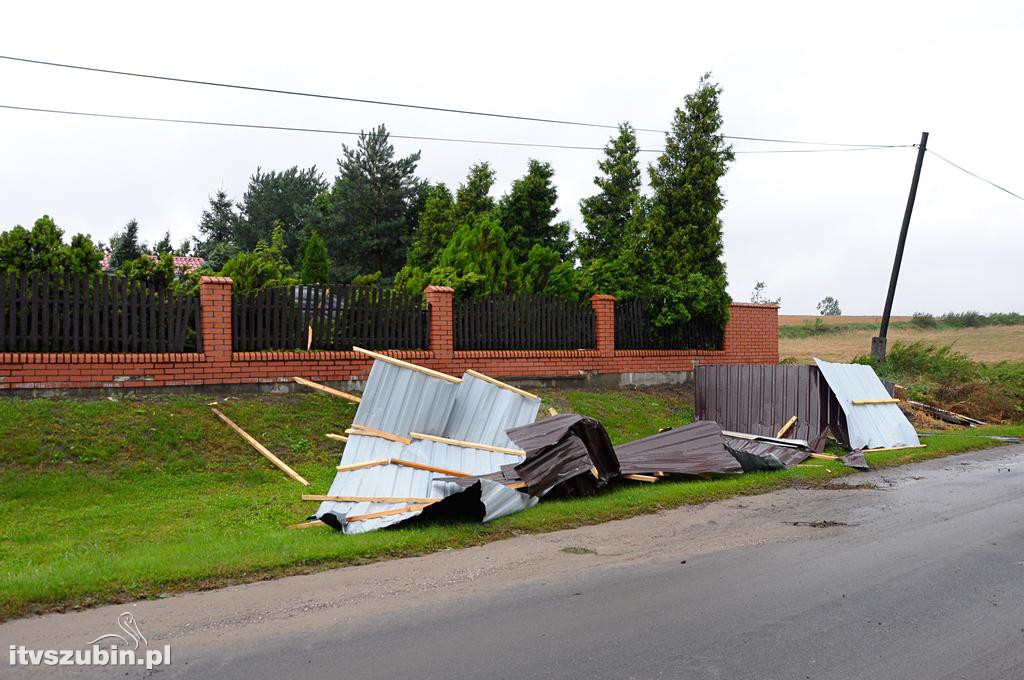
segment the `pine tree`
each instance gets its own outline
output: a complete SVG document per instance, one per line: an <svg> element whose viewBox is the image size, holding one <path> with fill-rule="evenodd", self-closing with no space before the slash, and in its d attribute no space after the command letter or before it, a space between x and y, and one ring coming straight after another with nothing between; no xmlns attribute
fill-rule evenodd
<svg viewBox="0 0 1024 680"><path fill-rule="evenodd" d="M677 109L671 129L666 135L665 150L649 171L653 196L645 235L649 248L652 295L661 301L657 325L667 325L699 314L723 323L727 318L729 298L726 292L726 274L723 259L722 225L719 216L726 203L719 183L735 155L721 134L722 120L719 105L720 87L705 73L694 93L686 96L684 108Z"/></svg>
<svg viewBox="0 0 1024 680"><path fill-rule="evenodd" d="M138 224L136 219L132 218L126 225L123 231L112 236L110 240L111 254L110 267L115 270L121 267L124 263L141 257L145 251L145 246L139 243L138 236Z"/></svg>
<svg viewBox="0 0 1024 680"><path fill-rule="evenodd" d="M301 268L301 278L303 283L310 284L325 283L330 280L331 264L324 241L317 231L313 231L306 245Z"/></svg>
<svg viewBox="0 0 1024 680"><path fill-rule="evenodd" d="M571 250L568 221L555 222L559 210L555 207L558 192L552 181L554 171L550 164L530 159L527 174L514 182L508 194L502 197L497 207L500 222L506 234L509 247L520 261L525 260L531 248L537 244L550 248L566 258Z"/></svg>
<svg viewBox="0 0 1024 680"><path fill-rule="evenodd" d="M619 134L606 145L603 158L598 164L601 175L594 178L594 183L599 189L599 193L580 201L580 209L587 231L577 236L579 257L584 268L591 261L598 258L611 258L618 252L627 228L633 218L634 208L641 200L641 173L637 158L639 150L635 132L628 122L619 125Z"/></svg>
<svg viewBox="0 0 1024 680"><path fill-rule="evenodd" d="M173 254L174 252L174 248L171 241L171 237L169 229L162 238L153 247L152 254L156 255Z"/></svg>
<svg viewBox="0 0 1024 680"><path fill-rule="evenodd" d="M259 167L251 177L248 187L239 205L244 219L235 220L231 239L238 248L245 250L253 249L260 240L267 241L271 236L274 226L279 223L284 231L285 243L284 255L291 262L298 262L300 247L306 237L307 229L314 218L314 207L317 196L327 189L327 183L315 166L303 170L295 166L281 172L274 171L264 172Z"/></svg>
<svg viewBox="0 0 1024 680"><path fill-rule="evenodd" d="M435 265L437 257L447 244L456 229L455 214L455 202L449 189L443 184L430 187L423 211L419 215L418 224L413 234L413 239L407 255L406 266L428 271Z"/></svg>

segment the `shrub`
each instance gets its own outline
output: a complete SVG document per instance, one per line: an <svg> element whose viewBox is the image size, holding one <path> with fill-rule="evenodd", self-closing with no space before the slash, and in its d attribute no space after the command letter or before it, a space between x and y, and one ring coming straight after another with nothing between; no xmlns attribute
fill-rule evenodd
<svg viewBox="0 0 1024 680"><path fill-rule="evenodd" d="M987 320L985 316L974 310L956 313L951 311L942 316L943 325L960 328L973 328L980 327L987 324Z"/></svg>
<svg viewBox="0 0 1024 680"><path fill-rule="evenodd" d="M911 325L916 328L927 329L933 329L938 327L938 322L932 314L917 312L913 314L911 321Z"/></svg>

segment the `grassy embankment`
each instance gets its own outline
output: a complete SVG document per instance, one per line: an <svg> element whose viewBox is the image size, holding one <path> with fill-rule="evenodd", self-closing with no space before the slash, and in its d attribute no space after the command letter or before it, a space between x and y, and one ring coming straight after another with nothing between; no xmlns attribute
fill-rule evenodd
<svg viewBox="0 0 1024 680"><path fill-rule="evenodd" d="M485 525L456 523L344 536L323 528L293 530L285 527L304 518L317 504L299 500L301 492L320 492L328 487L342 448L322 435L341 431L350 423L355 407L319 394L234 397L218 406L312 482L308 490L284 476L210 414L210 396L171 396L110 400L0 400L0 619L30 614L218 586L481 543L523 533L544 532L799 484L821 483L849 472L839 464L818 460L785 472L745 475L709 481L664 481L656 484L618 483L592 498L544 502L530 510ZM692 420L690 398L674 392L551 392L544 405L589 414L603 421L616 443L626 441ZM874 466L899 464L997 444L992 440L963 436L946 436L930 441L927 449L870 454ZM990 433L1024 434L1024 427L985 428Z"/></svg>

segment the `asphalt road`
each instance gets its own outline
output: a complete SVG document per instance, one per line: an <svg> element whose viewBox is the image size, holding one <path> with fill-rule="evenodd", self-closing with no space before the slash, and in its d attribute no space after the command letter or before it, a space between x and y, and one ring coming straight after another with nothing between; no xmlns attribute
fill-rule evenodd
<svg viewBox="0 0 1024 680"><path fill-rule="evenodd" d="M523 537L488 546L177 598L139 605L134 611L155 645L167 640L174 648L174 661L156 677L361 679L376 678L577 678L884 679L1020 678L1024 670L1024 446L977 453L844 480L877 487L846 490L790 490L538 537ZM127 605L81 613L43 617L0 625L0 641L28 645L86 635ZM89 677L123 677L124 672L92 671Z"/></svg>

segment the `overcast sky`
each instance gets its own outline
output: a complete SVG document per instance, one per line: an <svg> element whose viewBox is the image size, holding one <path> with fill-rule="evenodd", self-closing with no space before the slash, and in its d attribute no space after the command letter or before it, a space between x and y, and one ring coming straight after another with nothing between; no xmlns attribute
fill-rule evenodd
<svg viewBox="0 0 1024 680"><path fill-rule="evenodd" d="M927 130L933 150L1019 193L1024 193L1021 66L1024 61L1024 15L1019 2L929 3L702 3L547 2L191 3L5 3L0 28L0 54L115 69L493 112L663 128L704 71L721 82L726 134L847 143L912 144ZM81 231L103 241L134 216L146 241L153 242L169 229L176 243L192 234L209 195L221 187L237 199L253 170L315 165L332 179L344 137L91 119L0 110L0 229L50 214L69 235ZM759 279L783 302L783 313L811 313L822 296L836 296L846 314L880 314L917 151L903 148L858 152L738 155L725 180L725 254L732 298L745 302ZM391 133L598 146L608 139L607 131L511 121L142 80L0 61L0 104L139 115L356 130L384 122ZM1024 203L927 156L893 313L1023 310ZM456 186L472 163L487 159L498 173L497 195L524 172L531 156L553 163L563 216L579 227L578 201L591 193L600 152L394 141L399 154L422 150L419 176ZM642 147L661 147L661 134L641 134ZM736 150L791 147L737 141Z"/></svg>

